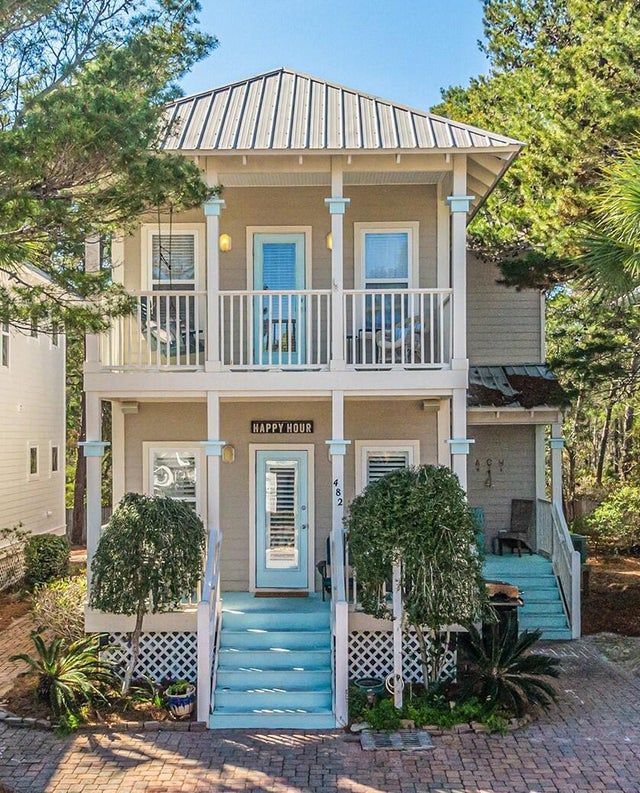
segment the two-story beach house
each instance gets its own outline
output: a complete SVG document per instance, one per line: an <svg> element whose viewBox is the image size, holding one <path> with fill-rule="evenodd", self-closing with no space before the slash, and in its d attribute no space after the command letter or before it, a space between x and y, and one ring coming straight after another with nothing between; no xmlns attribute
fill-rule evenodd
<svg viewBox="0 0 640 793"><path fill-rule="evenodd" d="M5 529L19 526L31 534L56 533L65 533L65 351L64 336L55 329L42 327L35 323L29 328L14 327L7 322L0 325L0 528ZM10 536L0 540L0 581L5 585L12 583L22 574L22 561ZM34 268L25 267L19 275L21 282L40 286L45 276ZM3 285L9 286L6 276Z"/></svg>
<svg viewBox="0 0 640 793"><path fill-rule="evenodd" d="M343 518L351 498L372 480L400 466L427 463L450 466L468 492L486 536L488 577L513 580L524 591L523 627L541 627L549 638L569 638L579 632L579 572L561 509L561 417L554 395L556 382L544 366L544 304L539 292L510 290L497 284L497 270L467 253L467 224L524 145L516 141L283 68L173 102L164 150L194 158L210 186L222 185L223 194L184 214L142 217L136 232L114 243L115 275L136 298L136 312L114 324L109 335L89 339L86 365L88 494L88 552L91 559L100 535L100 457L107 441L100 434L100 400L111 401L114 502L127 491L162 493L191 502L209 526L208 556L200 594L180 611L146 618L142 656L149 672L197 677L199 717L213 726L325 727L345 723L347 679L392 671L392 626L357 611L357 587L344 550ZM509 528L525 533L534 554L493 556L495 535ZM106 630L116 638L132 627L129 618L87 611L87 631ZM406 635L405 677L419 674L413 638ZM316 570L319 562L329 563L324 580Z"/></svg>

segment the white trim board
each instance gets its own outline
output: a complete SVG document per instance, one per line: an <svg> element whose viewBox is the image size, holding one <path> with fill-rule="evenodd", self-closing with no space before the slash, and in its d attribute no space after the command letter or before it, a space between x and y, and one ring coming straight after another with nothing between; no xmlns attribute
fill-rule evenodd
<svg viewBox="0 0 640 793"><path fill-rule="evenodd" d="M170 235L192 234L194 238L195 282L194 288L196 292L205 290L206 280L206 260L205 255L206 223L187 223L175 222L170 224L164 223L143 223L140 227L141 236L140 263L140 287L142 291L153 291L151 254L152 248L151 238L153 234Z"/></svg>
<svg viewBox="0 0 640 793"><path fill-rule="evenodd" d="M315 590L315 444L295 443L249 443L249 591L253 593L257 591L256 582L256 455L257 451L306 451L308 455L307 459L308 501L307 571L308 582L305 589L297 589L292 591L307 591L312 594Z"/></svg>
<svg viewBox="0 0 640 793"><path fill-rule="evenodd" d="M419 221L381 221L379 222L354 222L354 289L364 289L364 252L363 237L365 232L373 233L395 231L408 233L408 256L409 260L408 275L408 288L417 288L419 284ZM380 289L384 292L385 287L381 284Z"/></svg>

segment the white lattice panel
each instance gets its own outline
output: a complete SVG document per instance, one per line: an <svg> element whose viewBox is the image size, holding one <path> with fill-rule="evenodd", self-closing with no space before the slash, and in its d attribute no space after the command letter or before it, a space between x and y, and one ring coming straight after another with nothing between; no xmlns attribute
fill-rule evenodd
<svg viewBox="0 0 640 793"><path fill-rule="evenodd" d="M389 631L355 631L349 633L349 679L370 677L384 678L393 672L393 634ZM423 676L418 641L414 631L403 634L403 674L405 681L422 682ZM457 655L454 642L447 648L441 679L455 679L456 674Z"/></svg>
<svg viewBox="0 0 640 793"><path fill-rule="evenodd" d="M158 681L181 678L195 682L197 675L197 634L193 632L145 632L141 636L139 661L134 676L144 674ZM104 656L117 666L118 670L123 671L129 658L129 650L127 645L128 635L124 633L112 633L109 637L111 645Z"/></svg>
<svg viewBox="0 0 640 793"><path fill-rule="evenodd" d="M10 547L4 548L0 551L0 592L15 584L23 578L24 574L24 548L20 545L15 545Z"/></svg>

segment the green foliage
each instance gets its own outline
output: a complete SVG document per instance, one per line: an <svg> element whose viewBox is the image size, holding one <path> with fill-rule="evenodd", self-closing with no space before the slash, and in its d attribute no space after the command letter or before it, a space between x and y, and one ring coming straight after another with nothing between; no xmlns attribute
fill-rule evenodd
<svg viewBox="0 0 640 793"><path fill-rule="evenodd" d="M153 497L129 492L124 496L101 535L92 564L91 606L102 611L136 616L135 626L131 636L131 659L124 678L123 691L128 691L139 653L139 642L144 614L177 610L183 599L189 597L198 585L203 567L206 534L202 521L190 505L181 501L159 496Z"/></svg>
<svg viewBox="0 0 640 793"><path fill-rule="evenodd" d="M199 204L211 193L195 164L179 156L163 156L160 146L168 128L163 105L177 94L175 82L216 45L216 40L198 31L197 0L142 0L134 6L129 0L51 0L8 4L0 14L0 269L11 277L0 290L0 315L19 327L28 327L34 317L46 332L53 325L100 330L108 316L129 312L131 303L121 288L111 283L110 269L88 274L83 268L84 240L94 234L103 239L128 228L144 212L161 208L178 210ZM24 264L36 265L50 280L34 286L25 275Z"/></svg>
<svg viewBox="0 0 640 793"><path fill-rule="evenodd" d="M618 298L633 298L635 291L640 289L640 153L636 145L606 170L604 180L597 194L592 221L586 229L582 242L584 249L579 261L584 280L589 287L601 293Z"/></svg>
<svg viewBox="0 0 640 793"><path fill-rule="evenodd" d="M162 708L165 702L160 685L151 677L144 675L132 681L129 693L130 699L135 702L145 703L150 704L157 708Z"/></svg>
<svg viewBox="0 0 640 793"><path fill-rule="evenodd" d="M189 687L193 685L190 681L183 679L178 679L169 685L165 690L165 694L170 695L176 695L178 696L186 694Z"/></svg>
<svg viewBox="0 0 640 793"><path fill-rule="evenodd" d="M435 112L506 134L528 144L471 225L472 243L483 256L499 263L508 283L546 288L570 274L569 263L579 249L580 223L590 212L603 165L640 131L640 17L632 0L484 0L484 40L481 45L489 60L489 74L472 79L467 87L448 88Z"/></svg>
<svg viewBox="0 0 640 793"><path fill-rule="evenodd" d="M532 706L540 706L546 709L556 697L556 691L547 678L557 678L559 674L557 658L529 652L541 636L541 631L523 632L518 638L513 631L504 631L503 636L495 629L482 636L472 624L469 628L469 656L470 666L465 683L467 692L475 696L493 710L503 710L521 716Z"/></svg>
<svg viewBox="0 0 640 793"><path fill-rule="evenodd" d="M351 556L357 576L359 599L365 611L376 616L389 616L391 607L383 595L384 584L391 580L394 561L403 561L401 586L405 618L417 630L425 678L435 682L439 675L443 644L438 637L442 626L456 623L466 625L479 617L485 608L486 597L482 574L482 563L476 548L474 518L456 476L446 467L422 466L394 472L370 484L351 504L346 522ZM429 633L430 644L424 636L425 625Z"/></svg>
<svg viewBox="0 0 640 793"><path fill-rule="evenodd" d="M616 489L604 500L586 520L586 527L591 541L594 545L596 551L607 553L615 552L620 553L635 551L640 547L640 487L627 485Z"/></svg>
<svg viewBox="0 0 640 793"><path fill-rule="evenodd" d="M396 708L390 699L384 698L378 700L374 705L365 711L364 716L371 728L375 730L386 731L394 731L399 729L402 716L401 712Z"/></svg>
<svg viewBox="0 0 640 793"><path fill-rule="evenodd" d="M25 662L38 678L37 693L40 700L49 704L56 717L78 716L80 706L96 698L103 698L102 688L112 683L113 677L110 669L99 657L100 636L89 635L77 640L66 646L60 637L56 637L47 646L41 634L36 631L32 636L36 652L35 656L20 654L12 656L10 660Z"/></svg>
<svg viewBox="0 0 640 793"><path fill-rule="evenodd" d="M350 683L348 691L348 700L349 716L351 721L357 721L363 718L368 705L367 695L362 689Z"/></svg>
<svg viewBox="0 0 640 793"><path fill-rule="evenodd" d="M85 574L53 581L36 587L34 594L31 613L35 624L51 631L53 635L61 637L65 642L72 642L82 637L84 633L84 610L87 593L87 583Z"/></svg>
<svg viewBox="0 0 640 793"><path fill-rule="evenodd" d="M92 564L91 607L104 611L127 615L136 614L141 601L150 613L174 610L196 589L200 579L204 555L206 535L202 522L190 505L184 502L159 496L153 497L135 493L129 493L124 496L101 535Z"/></svg>
<svg viewBox="0 0 640 793"><path fill-rule="evenodd" d="M35 586L64 576L68 570L70 550L66 538L54 535L49 534L45 535L35 535L28 538L25 545L25 581L28 586Z"/></svg>

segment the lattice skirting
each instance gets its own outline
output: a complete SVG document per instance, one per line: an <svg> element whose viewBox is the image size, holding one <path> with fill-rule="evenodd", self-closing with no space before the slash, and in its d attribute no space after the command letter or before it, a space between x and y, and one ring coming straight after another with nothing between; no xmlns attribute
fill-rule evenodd
<svg viewBox="0 0 640 793"><path fill-rule="evenodd" d="M369 677L384 678L393 672L393 636L391 631L354 631L349 633L349 679L353 679ZM423 678L419 647L415 632L408 632L403 635L403 676L406 681L421 682ZM446 651L445 662L441 679L455 679L456 675L457 656L455 634L452 634L452 639Z"/></svg>
<svg viewBox="0 0 640 793"><path fill-rule="evenodd" d="M197 634L193 632L144 632L141 636L139 661L134 675L146 675L157 681L182 678L196 683L197 671ZM124 633L113 633L109 634L110 646L105 652L105 657L116 665L118 671L123 672L129 658L128 635Z"/></svg>
<svg viewBox="0 0 640 793"><path fill-rule="evenodd" d="M0 552L0 591L7 589L20 581L24 575L24 548L22 544L4 547Z"/></svg>

